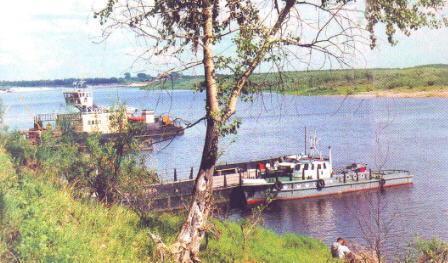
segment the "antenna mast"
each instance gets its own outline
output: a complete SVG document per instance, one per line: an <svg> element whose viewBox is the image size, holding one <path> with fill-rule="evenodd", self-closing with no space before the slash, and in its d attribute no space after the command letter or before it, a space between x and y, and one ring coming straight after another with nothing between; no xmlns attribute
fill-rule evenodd
<svg viewBox="0 0 448 263"><path fill-rule="evenodd" d="M307 128L305 125L304 132L304 150L305 150L304 154L307 155Z"/></svg>

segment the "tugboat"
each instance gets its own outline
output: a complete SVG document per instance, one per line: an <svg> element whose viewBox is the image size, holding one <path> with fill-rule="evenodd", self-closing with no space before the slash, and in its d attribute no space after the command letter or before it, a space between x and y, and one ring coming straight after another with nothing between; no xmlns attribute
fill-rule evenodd
<svg viewBox="0 0 448 263"><path fill-rule="evenodd" d="M323 156L318 149L318 140L316 134L310 138L311 145L309 154L290 155L271 160L265 163L261 162L257 164L257 174L256 178L252 178L242 179L242 188L247 206L262 203L268 200L282 200L307 198L351 192L378 188L383 189L387 187L412 184L413 175L408 171L402 170L386 170L374 171L368 168L367 164L359 163L353 163L341 169L333 169L332 160L331 147L330 146L328 156Z"/></svg>
<svg viewBox="0 0 448 263"><path fill-rule="evenodd" d="M67 106L74 108L74 113L52 114L39 114L34 117L34 127L28 131L28 138L34 142L38 142L42 131L65 125L64 123L68 123L71 130L76 133L81 140L85 139L89 133L100 133L104 139L112 139L120 132L111 124L115 116L121 116L116 109L102 107L95 104L93 98L91 90L89 90L84 81L77 81L73 83L74 89L72 90L63 92L64 98ZM171 119L169 115L156 116L153 110L141 110L138 116L139 110L127 108L123 117L123 123L139 123L142 127L141 132L134 135L141 140L142 145L151 146L153 138L169 138L184 134L184 129L180 123Z"/></svg>

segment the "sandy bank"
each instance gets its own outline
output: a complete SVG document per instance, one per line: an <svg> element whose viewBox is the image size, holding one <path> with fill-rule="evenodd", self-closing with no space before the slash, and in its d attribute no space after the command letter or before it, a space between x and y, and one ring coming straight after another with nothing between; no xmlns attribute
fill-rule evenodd
<svg viewBox="0 0 448 263"><path fill-rule="evenodd" d="M443 89L445 90L441 90L419 91L392 91L394 90L386 91L377 91L365 92L351 95L351 96L356 97L363 97L367 98L378 97L403 98L431 98L435 97L442 98L448 98L448 90Z"/></svg>

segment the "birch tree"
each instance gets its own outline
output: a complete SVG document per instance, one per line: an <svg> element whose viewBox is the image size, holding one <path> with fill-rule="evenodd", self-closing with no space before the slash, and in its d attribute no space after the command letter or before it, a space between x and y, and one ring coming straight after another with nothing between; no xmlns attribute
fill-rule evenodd
<svg viewBox="0 0 448 263"><path fill-rule="evenodd" d="M129 0L106 0L104 8L95 12L95 16L103 27L103 37L107 38L116 30L123 29L132 31L144 48L140 58L149 59L156 57L166 61L166 71L159 76L166 76L172 72L179 72L197 67L201 70L204 80L200 88L206 94L205 111L206 132L200 167L195 180L194 193L185 222L179 233L173 252L178 262L198 262L200 245L205 233L212 205L212 184L214 169L218 156L218 144L220 137L230 132L235 132L239 123L234 117L239 99L249 97L261 88L251 82L251 76L256 70L265 71L276 71L280 79L282 71L294 69L294 64L316 62L329 67L349 67L356 58L356 53L362 53L364 45L373 49L377 43L376 31L381 30L391 45L396 43L395 34L400 33L408 35L414 30L424 27L439 27L443 25L443 17L440 12L444 5L444 0L370 0L358 2L346 0Z"/></svg>

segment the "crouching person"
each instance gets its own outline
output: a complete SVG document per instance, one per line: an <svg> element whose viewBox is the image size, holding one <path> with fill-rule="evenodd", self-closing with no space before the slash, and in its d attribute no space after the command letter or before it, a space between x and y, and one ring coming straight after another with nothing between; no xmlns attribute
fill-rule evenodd
<svg viewBox="0 0 448 263"><path fill-rule="evenodd" d="M347 246L347 242L342 238L339 237L332 245L331 248L331 253L334 258L344 259L348 262L354 262L355 257L354 255Z"/></svg>

